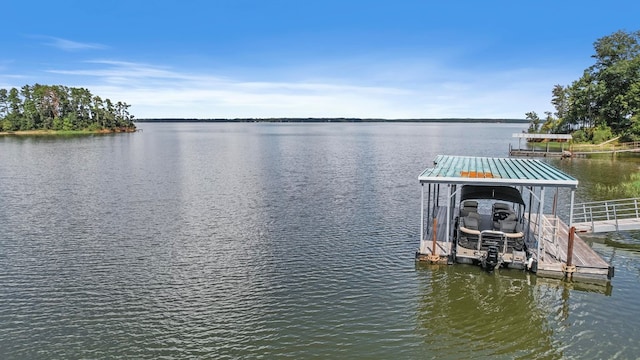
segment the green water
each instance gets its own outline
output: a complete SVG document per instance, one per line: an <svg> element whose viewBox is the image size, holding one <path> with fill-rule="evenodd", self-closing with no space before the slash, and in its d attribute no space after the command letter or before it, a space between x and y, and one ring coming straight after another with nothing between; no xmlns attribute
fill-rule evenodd
<svg viewBox="0 0 640 360"><path fill-rule="evenodd" d="M320 359L527 358L635 358L640 356L640 324L635 319L639 312L640 238L637 233L612 234L588 240L596 251L616 267L615 277L608 287L541 279L525 272L501 270L490 275L473 266L424 266L413 261L420 229L420 186L416 177L439 154L506 157L512 134L524 130L519 124L143 124L139 133L65 138L0 137L0 359L103 358ZM614 184L639 167L636 157L609 159L546 159L581 180L575 201L599 200L593 189L596 183Z"/></svg>

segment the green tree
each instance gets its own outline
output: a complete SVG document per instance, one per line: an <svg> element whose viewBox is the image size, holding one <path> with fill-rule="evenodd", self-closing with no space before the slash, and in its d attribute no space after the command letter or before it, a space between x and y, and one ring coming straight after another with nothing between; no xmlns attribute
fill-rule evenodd
<svg viewBox="0 0 640 360"><path fill-rule="evenodd" d="M599 39L594 43L596 63L587 70L594 90L593 99L594 103L592 116L598 117L595 123L598 126L609 126L614 133L623 134L629 130L632 116L640 113L640 101L637 90L640 85L640 31L630 33L619 31L613 34Z"/></svg>
<svg viewBox="0 0 640 360"><path fill-rule="evenodd" d="M610 132L614 135L622 135L628 138L640 138L640 31L630 32L619 31L599 39L594 43L594 54L595 64L584 70L582 77L575 81L569 86L555 85L552 91L552 103L557 111L553 114L555 118L548 116L543 126L543 131L548 130L563 132L591 129L587 131L581 131L581 136L588 133L593 135L597 131L597 137L601 139Z"/></svg>
<svg viewBox="0 0 640 360"><path fill-rule="evenodd" d="M120 101L114 104L111 100L92 95L86 88L71 88L59 85L44 85L36 84L32 86L26 84L19 90L15 88L9 89L0 89L0 130L5 131L43 129L68 130L95 129L135 129L132 119L127 110L129 105Z"/></svg>
<svg viewBox="0 0 640 360"><path fill-rule="evenodd" d="M556 110L555 115L558 119L564 119L568 111L569 105L569 93L568 88L561 85L555 85L552 91L552 98L551 102L554 106Z"/></svg>
<svg viewBox="0 0 640 360"><path fill-rule="evenodd" d="M542 133L559 133L560 131L561 123L559 119L555 118L551 112L545 112L546 118L540 129L541 134Z"/></svg>
<svg viewBox="0 0 640 360"><path fill-rule="evenodd" d="M531 111L531 112L526 113L526 118L529 122L529 126L528 131L530 133L538 133L540 130L540 123L541 121L539 117L535 111Z"/></svg>
<svg viewBox="0 0 640 360"><path fill-rule="evenodd" d="M7 89L0 89L0 118L2 118L8 114L9 110L9 106L8 93Z"/></svg>

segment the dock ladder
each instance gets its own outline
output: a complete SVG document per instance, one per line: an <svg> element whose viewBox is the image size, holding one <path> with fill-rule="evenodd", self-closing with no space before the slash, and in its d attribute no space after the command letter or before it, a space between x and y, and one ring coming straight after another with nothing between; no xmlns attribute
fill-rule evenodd
<svg viewBox="0 0 640 360"><path fill-rule="evenodd" d="M549 215L542 215L541 228L541 238L542 240L540 256L540 260L544 260L544 256L548 255L561 262L560 255L560 251L558 239L559 233L559 224L560 220L557 216Z"/></svg>

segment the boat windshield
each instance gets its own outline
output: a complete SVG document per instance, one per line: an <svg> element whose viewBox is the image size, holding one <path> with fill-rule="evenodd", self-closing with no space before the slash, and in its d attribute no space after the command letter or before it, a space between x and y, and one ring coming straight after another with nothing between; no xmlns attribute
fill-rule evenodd
<svg viewBox="0 0 640 360"><path fill-rule="evenodd" d="M516 188L509 186L495 186L473 185L464 185L461 190L461 201L472 199L477 200L496 200L505 201L518 204L525 205L520 192Z"/></svg>

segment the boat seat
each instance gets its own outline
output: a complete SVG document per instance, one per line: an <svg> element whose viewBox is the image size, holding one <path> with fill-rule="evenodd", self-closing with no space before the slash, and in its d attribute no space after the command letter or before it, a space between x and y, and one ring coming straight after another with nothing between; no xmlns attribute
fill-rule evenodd
<svg viewBox="0 0 640 360"><path fill-rule="evenodd" d="M477 212L473 211L474 212L469 212L467 215L467 217L471 217L477 219L479 222L481 217Z"/></svg>
<svg viewBox="0 0 640 360"><path fill-rule="evenodd" d="M514 211L510 209L506 210L507 209L503 210L497 210L497 211L493 213L493 223L494 229L498 229L500 228L500 224L501 222L507 220L505 221L517 220L517 217Z"/></svg>
<svg viewBox="0 0 640 360"><path fill-rule="evenodd" d="M460 215L461 217L465 217L469 215L471 213L475 213L477 212L477 208L465 207L464 207L460 209Z"/></svg>
<svg viewBox="0 0 640 360"><path fill-rule="evenodd" d="M495 230L500 230L501 226L501 224L505 221L516 221L517 223L517 217L515 213L512 212L508 213L494 214L493 226Z"/></svg>
<svg viewBox="0 0 640 360"><path fill-rule="evenodd" d="M504 220L500 222L500 231L507 233L515 233L518 224L516 220L512 220Z"/></svg>
<svg viewBox="0 0 640 360"><path fill-rule="evenodd" d="M467 216L463 218L463 226L468 229L473 230L479 230L479 217L477 218L473 216Z"/></svg>
<svg viewBox="0 0 640 360"><path fill-rule="evenodd" d="M509 210L511 209L509 205L505 203L494 203L492 207L492 211L495 212L498 210Z"/></svg>
<svg viewBox="0 0 640 360"><path fill-rule="evenodd" d="M478 204L477 201L473 201L467 200L462 203L462 206L460 210L460 216L464 217L469 215L471 213L477 213L477 208Z"/></svg>
<svg viewBox="0 0 640 360"><path fill-rule="evenodd" d="M476 208L476 210L478 206L478 202L476 201L471 200L467 200L465 201L464 201L462 206L465 207L469 207Z"/></svg>

